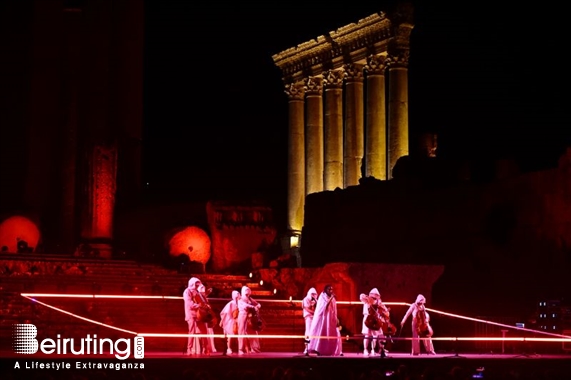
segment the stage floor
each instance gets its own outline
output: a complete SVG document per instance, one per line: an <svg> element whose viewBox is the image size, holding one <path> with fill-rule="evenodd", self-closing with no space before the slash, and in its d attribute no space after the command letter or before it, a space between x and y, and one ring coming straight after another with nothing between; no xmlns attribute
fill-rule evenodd
<svg viewBox="0 0 571 380"><path fill-rule="evenodd" d="M320 356L313 354L305 355L301 352L266 352L242 355L233 354L225 355L219 352L213 353L209 355L196 355L188 356L181 353L165 352L145 352L145 359L169 358L173 359L177 358L190 359L227 359L231 358L242 359L297 359L301 358L306 359L340 359L381 360L385 359L406 360L412 360L445 359L449 358L454 359L463 359L476 360L480 359L493 360L526 359L557 360L565 359L571 360L571 353L567 355L563 354L559 355L551 354L485 354L461 353L438 353L435 355L422 354L417 356L413 356L408 353L396 352L391 352L384 357L376 356L366 356L361 353L344 353L343 356L337 357Z"/></svg>
<svg viewBox="0 0 571 380"><path fill-rule="evenodd" d="M300 352L268 352L245 355L224 355L218 352L210 355L189 356L171 352L145 352L144 358L122 360L109 356L103 358L98 355L57 358L8 354L2 357L0 379L26 379L49 375L52 379L67 379L71 376L103 376L108 379L134 378L159 380L175 378L215 380L264 379L278 380L289 379L349 379L362 380L387 378L404 379L406 375L409 380L422 379L470 379L474 378L495 379L571 379L571 355L543 355L539 354L519 355L454 353L412 356L408 353L390 353L385 357L367 357L359 353L346 353L343 357L307 356ZM69 369L45 369L48 363L59 366L69 364ZM277 376L282 373L290 373L286 376Z"/></svg>

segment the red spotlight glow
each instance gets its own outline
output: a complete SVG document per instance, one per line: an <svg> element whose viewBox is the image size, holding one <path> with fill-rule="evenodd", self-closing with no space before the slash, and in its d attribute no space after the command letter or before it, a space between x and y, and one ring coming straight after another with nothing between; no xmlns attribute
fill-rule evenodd
<svg viewBox="0 0 571 380"><path fill-rule="evenodd" d="M197 227L191 226L192 227L187 227L173 235L169 242L169 254L173 256L178 256L182 254L188 255L189 259L192 261L198 262L206 264L210 258L211 254L211 240L207 233L203 230Z"/></svg>
<svg viewBox="0 0 571 380"><path fill-rule="evenodd" d="M6 247L7 251L4 253L14 253L18 252L18 246L17 248L18 241L25 241L28 247L33 251L37 245L40 239L40 232L34 222L27 218L22 216L13 216L4 220L0 225L0 247Z"/></svg>

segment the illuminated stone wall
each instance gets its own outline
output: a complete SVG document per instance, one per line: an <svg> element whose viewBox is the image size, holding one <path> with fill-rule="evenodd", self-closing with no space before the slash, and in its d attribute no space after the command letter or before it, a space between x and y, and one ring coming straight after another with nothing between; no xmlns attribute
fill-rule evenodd
<svg viewBox="0 0 571 380"><path fill-rule="evenodd" d="M252 203L239 204L219 201L217 202L208 202L206 209L212 244L211 269L217 273L228 273L232 271L239 273L248 273L252 266L252 255L256 253L262 253L274 243L277 234L273 221L272 209L264 205Z"/></svg>
<svg viewBox="0 0 571 380"><path fill-rule="evenodd" d="M446 265L447 270L436 287L436 294L453 300L457 304L477 308L477 299L500 308L509 303L515 308L533 304L536 297L547 296L556 298L568 294L565 278L571 262L571 163L571 153L561 157L560 168L506 177L504 169L498 172L502 179L489 182L435 182L433 177L405 176L389 181L364 181L362 185L308 196L301 254L304 266L317 267L329 262L419 263Z"/></svg>
<svg viewBox="0 0 571 380"><path fill-rule="evenodd" d="M407 265L389 264L341 262L327 264L321 267L309 268L262 269L257 272L264 282L279 290L278 296L284 298L303 299L311 287L315 287L319 294L327 284L332 284L338 301L358 301L361 293L367 294L372 288L376 288L380 291L383 302L413 302L419 292L425 296L429 305L432 301L432 289L437 280L442 276L445 268L441 265ZM362 318L362 308L344 308L339 308L339 314L346 330L355 333L360 333ZM397 325L407 309L394 307L393 323Z"/></svg>

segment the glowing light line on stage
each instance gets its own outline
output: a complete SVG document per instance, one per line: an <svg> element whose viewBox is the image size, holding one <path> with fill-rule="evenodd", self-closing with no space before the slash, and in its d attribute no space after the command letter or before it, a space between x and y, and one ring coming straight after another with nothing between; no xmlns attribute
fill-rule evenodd
<svg viewBox="0 0 571 380"><path fill-rule="evenodd" d="M226 338L237 338L235 337L251 338L253 337L265 339L269 338L274 339L305 339L305 335L289 335L279 334L257 335L241 335L237 334L233 335L217 334L196 334L180 333L176 334L170 333L139 333L136 335L149 338L153 337L162 338L170 338L197 337L203 337ZM324 337L311 337L315 338L340 339L335 337Z"/></svg>
<svg viewBox="0 0 571 380"><path fill-rule="evenodd" d="M75 318L101 326L135 335L146 337L189 337L190 334L139 333L129 330L116 327L84 317L38 300L34 297L61 298L116 299L158 299L183 300L181 296L149 296L115 295L78 294L44 293L21 293L22 296L34 302ZM556 338L516 337L431 337L432 340L441 341L498 341L531 342L558 342L571 343L571 336L517 327L487 320L479 319L442 311L430 308L426 308L426 310L442 315L487 324L514 329L518 331L525 331L543 335L552 336ZM255 337L263 339L305 339L305 335L293 335L273 334L271 335L258 335ZM362 334L358 334L351 336L348 335L339 337L321 336L313 336L309 338L330 339L342 339L347 341L351 339L362 339ZM224 338L229 336L222 334L194 334L191 336L202 337L213 337ZM288 303L292 304L299 301L289 300L260 300L260 302ZM348 305L362 305L362 301L338 301L337 304ZM400 302L384 302L389 306L410 306L410 303ZM389 337L393 340L413 340L416 338L405 338ZM251 335L231 335L231 337L251 337ZM227 298L211 299L216 300L227 301ZM417 338L422 340L427 338Z"/></svg>
<svg viewBox="0 0 571 380"><path fill-rule="evenodd" d="M63 298L92 298L107 299L111 298L124 299L160 299L179 300L183 300L183 297L179 296L167 296L145 295L126 295L96 294L73 294L51 293L21 293L22 296L29 297ZM258 302L263 303L284 303L293 305L302 303L302 300L294 300L258 299ZM362 301L337 301L337 305L362 305ZM403 302L384 302L385 305L390 306L409 306L410 304ZM229 298L219 298L209 297L209 301L214 301L227 302Z"/></svg>
<svg viewBox="0 0 571 380"><path fill-rule="evenodd" d="M116 327L100 322L72 313L52 305L47 304L36 299L28 296L24 294L20 294L25 298L29 299L33 302L40 304L51 309L70 316L76 318L95 324L102 326L119 331L125 332L134 335L138 334L136 332Z"/></svg>
<svg viewBox="0 0 571 380"><path fill-rule="evenodd" d="M505 338L497 337L435 337L418 339L426 339L446 341L503 341L526 342L571 342L571 337L563 338L544 338L522 337ZM413 339L412 337L407 339Z"/></svg>
<svg viewBox="0 0 571 380"><path fill-rule="evenodd" d="M386 336L378 339L383 340L408 341L412 341L416 339L424 340L430 339L440 341L501 341L524 342L566 342L571 343L571 337L565 338L540 338L518 337L507 338L489 337L433 337L429 338L391 337ZM138 336L150 338L184 338L192 336L195 337L207 337L222 338L235 337L252 338L252 335L241 335L237 334L233 335L217 334L199 334L177 333L137 333ZM305 335L270 334L259 334L254 337L261 339L305 339ZM310 336L309 339L326 339L335 340L339 339L347 341L352 340L363 340L363 334L351 336L347 335L338 337L332 336Z"/></svg>
<svg viewBox="0 0 571 380"><path fill-rule="evenodd" d="M430 308L426 308L427 311L430 311L438 314L456 318L477 322L512 329L519 331L525 331L533 333L562 338L570 338L569 336L561 334L551 333L539 330L535 330L521 327L514 326L486 320L479 319L451 313L449 313Z"/></svg>
<svg viewBox="0 0 571 380"><path fill-rule="evenodd" d="M63 294L41 293L21 293L21 296L28 298L33 297L51 297L72 298L92 298L96 297L94 295L82 294Z"/></svg>
<svg viewBox="0 0 571 380"><path fill-rule="evenodd" d="M68 294L46 293L21 293L21 296L28 297L26 298L33 297L62 298L97 298L106 299L110 298L125 299L182 299L181 297L175 296L148 296L126 295L108 295L86 294Z"/></svg>

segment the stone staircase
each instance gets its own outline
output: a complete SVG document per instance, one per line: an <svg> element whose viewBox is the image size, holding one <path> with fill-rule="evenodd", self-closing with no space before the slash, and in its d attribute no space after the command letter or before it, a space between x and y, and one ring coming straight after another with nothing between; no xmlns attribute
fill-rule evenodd
<svg viewBox="0 0 571 380"><path fill-rule="evenodd" d="M153 264L141 264L134 261L120 260L97 260L68 258L59 256L18 258L13 255L0 255L0 263L9 263L0 268L0 290L6 291L47 293L52 292L60 292L88 294L114 294L157 295L174 296L181 295L187 285L189 278L193 276L199 277L206 286L213 288L212 297L231 297L232 290L239 290L244 284L252 288L252 294L258 297L269 297L273 295L273 289L268 289L253 281L245 275L196 274L182 273Z"/></svg>
<svg viewBox="0 0 571 380"><path fill-rule="evenodd" d="M64 257L11 257L0 257L2 268L0 275L0 309L3 317L0 323L0 336L3 337L1 350L10 350L12 323L34 323L38 328L38 333L50 338L58 334L70 337L84 337L88 334L108 337L114 339L121 337L132 337L128 333L105 326L141 333L187 334L187 327L184 317L182 294L191 275L170 270L160 266L121 260L117 261L83 259ZM268 352L287 352L304 350L302 339L264 338L265 335L303 335L304 326L300 303L275 299L273 289L266 288L245 275L196 274L206 286L214 289L209 301L215 311L219 312L230 299L233 290L239 290L245 285L252 289L252 296L262 304L261 315L265 322L265 329L260 333L262 350ZM186 337L150 338L145 339L146 351L182 352L186 343ZM48 304L51 308L23 297L19 293L47 293L83 295L83 298L53 297L36 297L38 301ZM220 352L226 344L222 338L216 338L215 343ZM95 296L120 295L124 298L100 298ZM221 328L215 325L214 334L223 334ZM64 313L53 308L60 309L73 315Z"/></svg>

